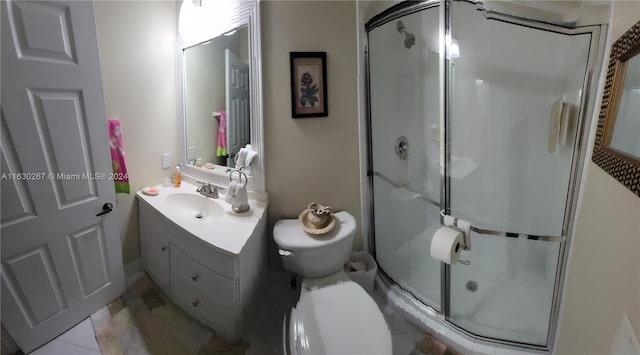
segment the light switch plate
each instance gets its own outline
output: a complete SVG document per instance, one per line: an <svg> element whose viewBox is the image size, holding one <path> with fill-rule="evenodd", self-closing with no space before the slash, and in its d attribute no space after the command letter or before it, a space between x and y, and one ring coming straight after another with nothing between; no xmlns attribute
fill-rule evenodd
<svg viewBox="0 0 640 355"><path fill-rule="evenodd" d="M162 167L163 169L170 168L171 158L171 153L165 153L163 154L162 155Z"/></svg>

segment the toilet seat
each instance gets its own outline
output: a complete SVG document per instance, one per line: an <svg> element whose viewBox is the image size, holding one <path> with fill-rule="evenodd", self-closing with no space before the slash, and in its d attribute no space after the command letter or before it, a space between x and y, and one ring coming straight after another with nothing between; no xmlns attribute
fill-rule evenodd
<svg viewBox="0 0 640 355"><path fill-rule="evenodd" d="M356 283L352 281L347 281L324 287L302 294L296 306L291 312L289 328L289 342L291 354L392 354L392 348L390 331L379 308L372 298Z"/></svg>

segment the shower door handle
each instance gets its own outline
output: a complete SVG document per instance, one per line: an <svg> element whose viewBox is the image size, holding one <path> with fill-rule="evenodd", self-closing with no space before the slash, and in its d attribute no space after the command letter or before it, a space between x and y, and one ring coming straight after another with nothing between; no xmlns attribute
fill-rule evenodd
<svg viewBox="0 0 640 355"><path fill-rule="evenodd" d="M529 240L534 240L548 242L562 242L566 240L566 234L564 231L560 236L544 235L537 235L504 231L484 229L475 226L471 224L469 227L469 230L480 234L506 237L511 238L523 238ZM455 217L445 214L445 210L441 210L440 213L441 216L447 218L455 218ZM470 232L469 235L470 238Z"/></svg>

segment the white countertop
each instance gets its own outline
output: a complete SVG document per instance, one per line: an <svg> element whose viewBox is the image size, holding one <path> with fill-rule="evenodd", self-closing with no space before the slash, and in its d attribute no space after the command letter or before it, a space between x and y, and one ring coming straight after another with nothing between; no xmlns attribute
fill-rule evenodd
<svg viewBox="0 0 640 355"><path fill-rule="evenodd" d="M265 196L256 196L254 192L249 195L259 199L249 199L250 211L243 213L233 212L230 204L224 200L226 189L219 189L220 198L212 200L223 209L223 213L212 223L203 223L197 220L189 221L173 213L166 203L167 196L178 193L187 193L206 198L196 192L197 186L184 181L179 188L173 187L153 186L159 190L158 196L150 196L138 191L136 195L140 201L148 204L169 220L192 235L228 254L238 255L262 218L265 218L266 202L266 194L259 194Z"/></svg>

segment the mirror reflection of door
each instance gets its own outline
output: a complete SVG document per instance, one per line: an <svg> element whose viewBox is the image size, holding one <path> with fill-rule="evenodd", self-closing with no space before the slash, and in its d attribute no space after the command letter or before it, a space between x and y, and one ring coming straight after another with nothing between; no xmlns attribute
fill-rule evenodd
<svg viewBox="0 0 640 355"><path fill-rule="evenodd" d="M188 48L184 49L184 91L187 164L205 169L206 163L234 167L233 155L241 148L250 143L249 76L249 52L248 27L244 26L238 29Z"/></svg>
<svg viewBox="0 0 640 355"><path fill-rule="evenodd" d="M225 85L227 116L228 121L226 134L227 154L231 159L228 163L229 167L239 150L250 143L249 110L249 66L230 50L226 48L225 53Z"/></svg>

